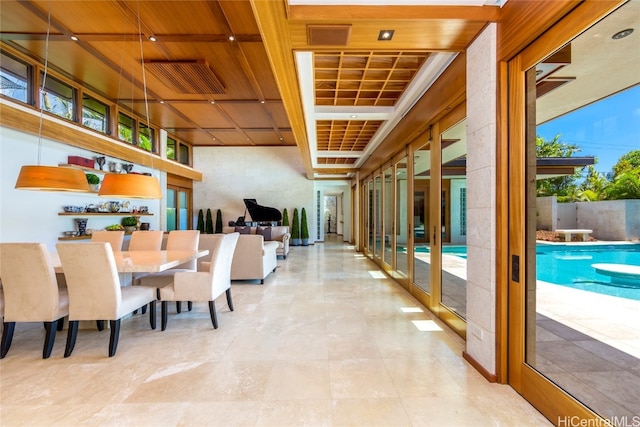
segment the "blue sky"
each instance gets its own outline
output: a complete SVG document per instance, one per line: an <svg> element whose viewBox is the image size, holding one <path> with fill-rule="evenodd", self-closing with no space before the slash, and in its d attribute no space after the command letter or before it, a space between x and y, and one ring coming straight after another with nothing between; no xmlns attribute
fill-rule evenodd
<svg viewBox="0 0 640 427"><path fill-rule="evenodd" d="M595 156L599 159L595 169L600 172L609 172L621 156L630 151L640 150L640 84L546 123L537 127L537 134L547 140L553 139L557 134L561 134L560 141L573 144L581 148L581 152L573 156Z"/></svg>

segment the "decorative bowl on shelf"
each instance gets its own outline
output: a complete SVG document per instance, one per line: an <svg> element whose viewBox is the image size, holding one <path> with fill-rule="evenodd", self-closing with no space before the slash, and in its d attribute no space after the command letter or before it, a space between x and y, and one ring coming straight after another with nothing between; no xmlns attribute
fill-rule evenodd
<svg viewBox="0 0 640 427"><path fill-rule="evenodd" d="M84 207L80 206L63 206L63 208L64 212L69 213L80 213L84 212Z"/></svg>

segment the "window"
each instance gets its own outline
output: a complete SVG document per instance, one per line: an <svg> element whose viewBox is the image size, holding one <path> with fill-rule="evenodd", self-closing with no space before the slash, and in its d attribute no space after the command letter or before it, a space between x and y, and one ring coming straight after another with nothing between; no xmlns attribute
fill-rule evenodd
<svg viewBox="0 0 640 427"><path fill-rule="evenodd" d="M31 70L30 66L8 55L3 52L0 58L0 79L1 77L0 93L5 96L24 103L30 103L29 94L30 92L28 87Z"/></svg>
<svg viewBox="0 0 640 427"><path fill-rule="evenodd" d="M63 118L70 120L75 121L75 94L76 90L71 86L56 79L47 74L45 79L44 73L41 73L41 79L44 83L44 88L41 92L41 98L40 100L42 109Z"/></svg>
<svg viewBox="0 0 640 427"><path fill-rule="evenodd" d="M102 133L108 133L109 113L109 107L105 104L95 99L88 95L83 94L82 105L82 124L85 126Z"/></svg>
<svg viewBox="0 0 640 427"><path fill-rule="evenodd" d="M118 139L126 142L133 143L133 131L134 127L133 126L134 122L132 118L122 113L118 113Z"/></svg>
<svg viewBox="0 0 640 427"><path fill-rule="evenodd" d="M143 123L139 123L138 132L138 146L144 150L150 152L154 152L154 136L155 134L154 129L149 127Z"/></svg>
<svg viewBox="0 0 640 427"><path fill-rule="evenodd" d="M190 164L190 151L189 146L182 144L180 144L179 149L179 162L183 164L188 165Z"/></svg>
<svg viewBox="0 0 640 427"><path fill-rule="evenodd" d="M168 159L176 160L176 149L177 141L171 137L167 137L166 145L167 151L166 149L166 154Z"/></svg>

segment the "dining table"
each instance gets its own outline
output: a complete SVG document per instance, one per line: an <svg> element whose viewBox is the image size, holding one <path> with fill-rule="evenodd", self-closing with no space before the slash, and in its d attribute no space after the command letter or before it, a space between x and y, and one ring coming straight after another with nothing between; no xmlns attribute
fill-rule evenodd
<svg viewBox="0 0 640 427"><path fill-rule="evenodd" d="M189 261L208 255L210 251L206 250L168 250L146 251L115 251L113 252L118 273L154 273L164 271L178 266ZM64 273L63 268L57 252L51 252L51 260L56 273Z"/></svg>

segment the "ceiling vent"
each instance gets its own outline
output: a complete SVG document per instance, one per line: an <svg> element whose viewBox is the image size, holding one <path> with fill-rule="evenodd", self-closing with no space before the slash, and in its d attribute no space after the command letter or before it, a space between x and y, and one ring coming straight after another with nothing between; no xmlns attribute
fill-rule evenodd
<svg viewBox="0 0 640 427"><path fill-rule="evenodd" d="M308 45L313 46L347 46L349 41L351 30L351 25L307 25L308 41Z"/></svg>
<svg viewBox="0 0 640 427"><path fill-rule="evenodd" d="M145 60L145 66L148 71L158 78L167 86L179 94L224 94L224 86L208 65L206 61L201 60L165 61L153 60Z"/></svg>

